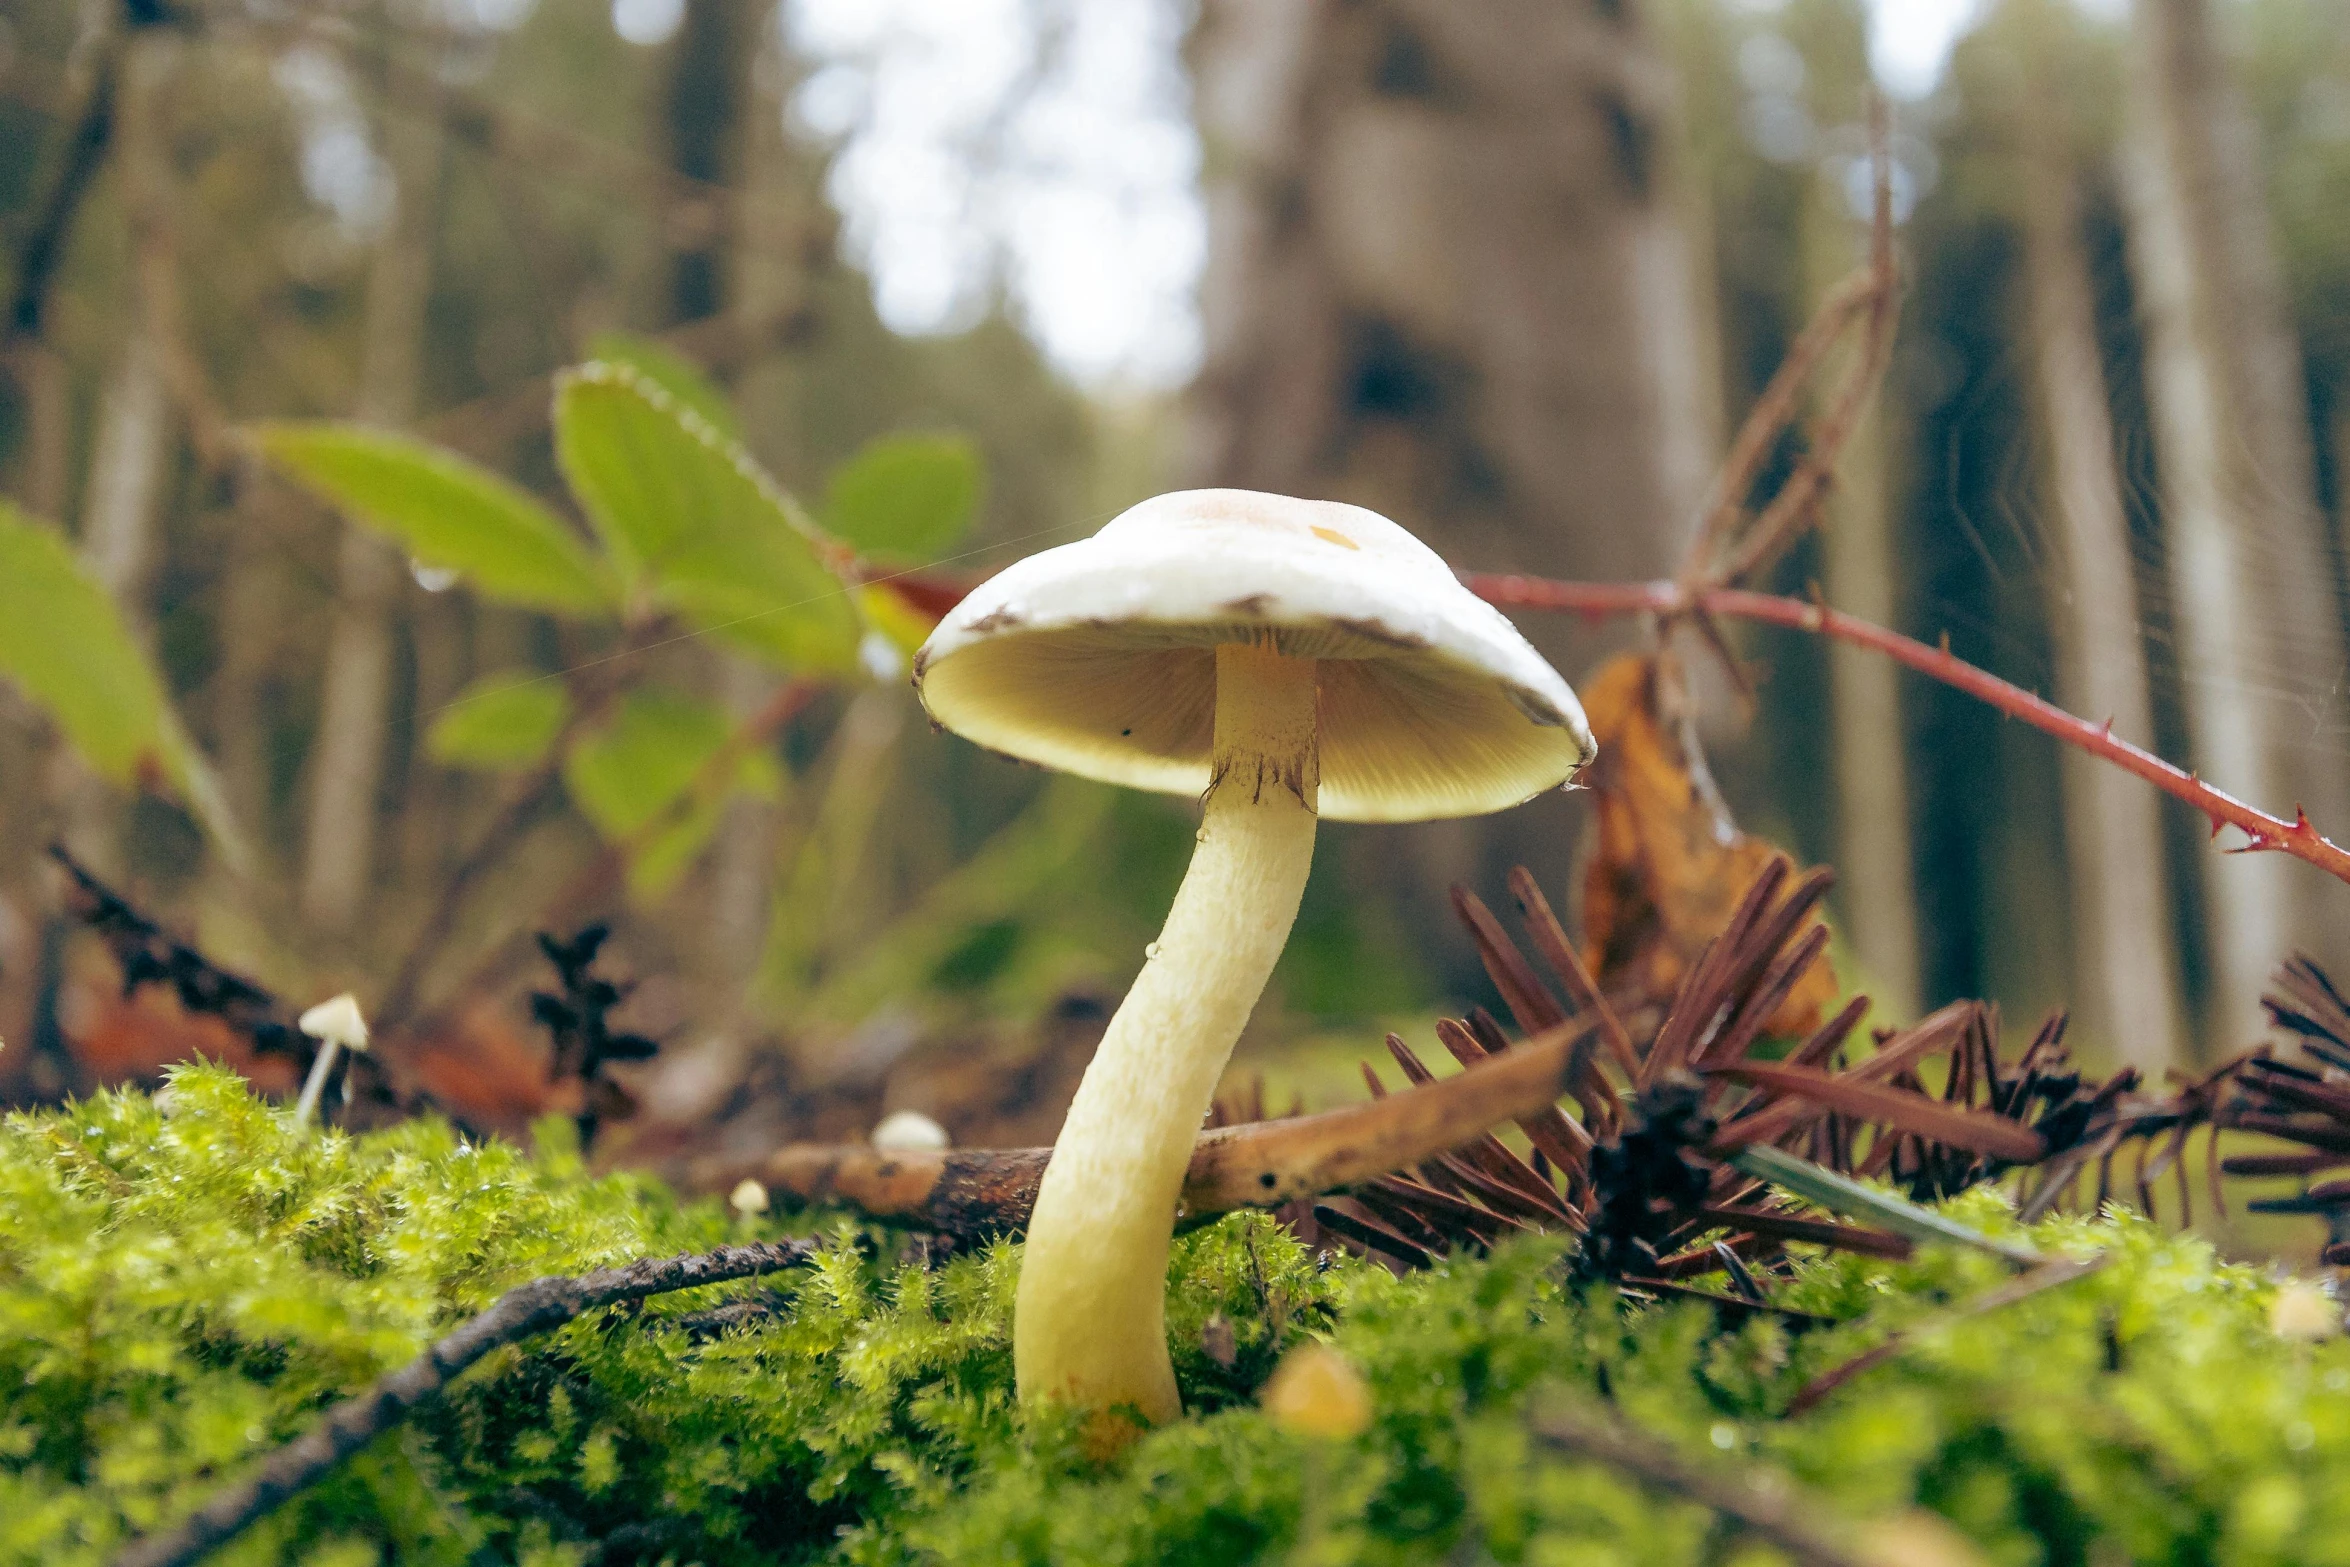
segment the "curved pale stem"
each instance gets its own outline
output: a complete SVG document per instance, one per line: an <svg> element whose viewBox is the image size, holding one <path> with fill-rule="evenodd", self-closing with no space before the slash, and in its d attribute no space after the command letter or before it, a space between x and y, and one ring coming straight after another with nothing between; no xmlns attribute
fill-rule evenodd
<svg viewBox="0 0 2350 1567"><path fill-rule="evenodd" d="M1318 775L1314 661L1283 657L1267 646L1218 647L1214 766L1197 849L1160 936L1084 1075L1042 1181L1030 1223L1016 1302L1015 1357L1019 1394L1109 1411L1127 1407L1154 1424L1181 1412L1163 1327L1165 1278L1177 1202L1188 1157L1218 1080L1294 923L1311 860Z"/></svg>

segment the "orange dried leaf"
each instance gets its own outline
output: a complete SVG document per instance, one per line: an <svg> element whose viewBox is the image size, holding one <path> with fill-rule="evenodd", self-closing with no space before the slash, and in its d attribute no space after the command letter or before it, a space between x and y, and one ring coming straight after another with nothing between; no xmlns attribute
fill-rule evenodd
<svg viewBox="0 0 2350 1567"><path fill-rule="evenodd" d="M1592 966L1609 992L1628 989L1659 1003L1670 997L1709 941L1724 929L1740 902L1779 851L1766 841L1739 831L1702 789L1673 725L1660 712L1658 662L1646 654L1625 654L1604 664L1579 688L1600 753L1581 780L1593 791L1597 814L1597 846L1585 873L1583 920ZM1804 973L1765 1025L1765 1033L1786 1038L1810 1033L1839 992L1833 969L1824 953Z"/></svg>

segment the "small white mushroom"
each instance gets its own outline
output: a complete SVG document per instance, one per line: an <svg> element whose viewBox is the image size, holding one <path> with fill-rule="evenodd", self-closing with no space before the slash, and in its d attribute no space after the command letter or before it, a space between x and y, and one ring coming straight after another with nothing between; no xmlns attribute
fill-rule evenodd
<svg viewBox="0 0 2350 1567"><path fill-rule="evenodd" d="M736 1185L729 1197L729 1205L741 1216L749 1218L766 1212L770 1205L770 1194L763 1184L753 1178L745 1178Z"/></svg>
<svg viewBox="0 0 2350 1567"><path fill-rule="evenodd" d="M2305 1280L2288 1280L2279 1286L2272 1300L2270 1319L2272 1329L2279 1337L2298 1342L2317 1342L2341 1333L2344 1323L2344 1306L2323 1285Z"/></svg>
<svg viewBox="0 0 2350 1567"><path fill-rule="evenodd" d="M369 1031L354 996L347 992L307 1009L297 1021L301 1032L322 1042L295 1107L294 1120L297 1127L311 1122L340 1051L364 1053L369 1049Z"/></svg>
<svg viewBox="0 0 2350 1567"><path fill-rule="evenodd" d="M951 1146L951 1136L938 1121L918 1110L902 1109L885 1116L873 1129L870 1139L875 1149L901 1151L926 1151L943 1150Z"/></svg>
<svg viewBox="0 0 2350 1567"><path fill-rule="evenodd" d="M1015 1308L1015 1365L1021 1395L1167 1421L1181 1408L1164 1335L1164 1283L1178 1194L1194 1137L1228 1057L1285 943L1305 885L1318 818L1394 822L1477 815L1510 807L1568 781L1596 749L1573 692L1500 612L1469 594L1443 560L1390 520L1358 507L1228 489L1161 495L1116 517L1093 538L1026 558L979 587L941 622L914 661L915 687L936 722L988 748L1076 775L1203 800L1198 847L1161 934L1088 1067L1044 1175L1031 1219Z"/></svg>

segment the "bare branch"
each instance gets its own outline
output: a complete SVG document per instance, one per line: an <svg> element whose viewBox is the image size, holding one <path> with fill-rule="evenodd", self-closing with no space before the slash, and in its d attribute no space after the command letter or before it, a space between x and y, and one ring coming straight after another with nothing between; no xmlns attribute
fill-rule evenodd
<svg viewBox="0 0 2350 1567"><path fill-rule="evenodd" d="M1687 550L1677 580L1691 591L1734 583L1764 569L1813 523L1842 451L1876 395L1890 358L1900 281L1894 248L1889 119L1883 97L1872 94L1869 101L1873 199L1869 261L1833 286L1791 346L1735 437L1718 477L1706 517ZM1827 354L1856 318L1864 323L1861 350L1797 466L1759 518L1738 538L1748 492L1773 445L1798 419L1798 399Z"/></svg>
<svg viewBox="0 0 2350 1567"><path fill-rule="evenodd" d="M2104 1252L2087 1257L2065 1257L2051 1260L1954 1308L1936 1314L1904 1330L1898 1330L1874 1348L1818 1376L1799 1391L1785 1413L1791 1418L1812 1408L1851 1378L1887 1361L1918 1336L1936 1331L1953 1323L1995 1310L2097 1271L2110 1259Z"/></svg>
<svg viewBox="0 0 2350 1567"><path fill-rule="evenodd" d="M1803 631L1875 650L1911 669L1968 694L2064 742L2120 766L2195 808L2209 820L2215 837L2223 826L2237 827L2248 840L2230 852L2283 851L2350 883L2350 851L2319 833L2301 811L2290 823L2221 791L2195 775L2113 734L2109 726L2093 723L1935 647L1828 607L1785 596L1723 588L1688 591L1670 581L1600 584L1470 573L1462 578L1479 596L1500 607L1562 611L1596 619L1625 614L1669 615L1689 609Z"/></svg>
<svg viewBox="0 0 2350 1567"><path fill-rule="evenodd" d="M1814 1522L1827 1514L1816 1501L1783 1482L1771 1485L1743 1484L1691 1461L1660 1437L1562 1402L1555 1402L1535 1416L1530 1426L1537 1443L1558 1452L1615 1469L1652 1491L1682 1499L1715 1511L1806 1567L1863 1567L1866 1558L1833 1541Z"/></svg>
<svg viewBox="0 0 2350 1567"><path fill-rule="evenodd" d="M1843 450L1875 399L1891 357L1900 280L1892 240L1891 165L1887 113L1882 96L1870 95L1870 123L1874 196L1870 262L1845 283L1866 308L1861 349L1828 411L1815 428L1802 460L1746 535L1711 572L1709 585L1724 585L1758 576L1815 522Z"/></svg>

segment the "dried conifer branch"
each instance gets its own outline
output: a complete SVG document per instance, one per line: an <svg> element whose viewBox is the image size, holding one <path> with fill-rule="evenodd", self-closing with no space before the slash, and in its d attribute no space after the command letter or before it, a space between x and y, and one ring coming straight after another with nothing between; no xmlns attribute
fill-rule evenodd
<svg viewBox="0 0 2350 1567"><path fill-rule="evenodd" d="M595 971L596 960L609 934L609 926L594 923L565 941L541 931L536 943L558 977L559 990L533 992L530 1005L534 1020L548 1031L553 1046L548 1075L550 1083L576 1077L583 1087L582 1105L575 1117L582 1149L590 1148L603 1121L628 1119L638 1108L636 1098L605 1070L613 1062L644 1061L658 1052L657 1042L642 1035L613 1031L609 1014L625 1000L632 986L613 982Z"/></svg>
<svg viewBox="0 0 2350 1567"><path fill-rule="evenodd" d="M293 1011L262 986L215 964L196 948L175 938L82 864L61 844L52 844L48 852L68 878L67 910L105 942L122 971L125 997L149 983L168 986L187 1013L216 1016L247 1040L257 1052L284 1055L306 1069L317 1047L293 1025Z"/></svg>
<svg viewBox="0 0 2350 1567"><path fill-rule="evenodd" d="M1615 1469L1650 1490L1697 1504L1729 1518L1749 1533L1808 1567L1862 1567L1866 1560L1829 1537L1812 1521L1830 1515L1811 1498L1784 1484L1767 1487L1740 1483L1687 1459L1667 1441L1618 1421L1561 1402L1555 1402L1534 1417L1530 1427L1537 1442L1551 1450Z"/></svg>
<svg viewBox="0 0 2350 1567"><path fill-rule="evenodd" d="M560 1327L589 1311L670 1292L780 1271L808 1261L818 1243L792 1241L724 1247L708 1254L652 1259L574 1277L546 1277L508 1291L485 1311L429 1347L420 1357L334 1409L319 1425L271 1455L252 1476L219 1495L174 1530L134 1541L114 1557L113 1567L188 1567L309 1486L446 1388L457 1376L494 1350Z"/></svg>
<svg viewBox="0 0 2350 1567"><path fill-rule="evenodd" d="M1357 1185L1468 1143L1496 1124L1548 1110L1583 1068L1597 1027L1595 1018L1565 1025L1426 1087L1327 1112L1211 1130L1196 1140L1181 1200L1183 1214L1192 1221L1246 1207L1267 1208ZM846 1203L873 1218L903 1222L965 1238L1016 1231L1025 1221L1050 1149L885 1151L859 1146L791 1145L753 1162L717 1161L690 1171L685 1184L697 1190L720 1190L747 1176L805 1203Z"/></svg>

